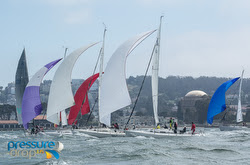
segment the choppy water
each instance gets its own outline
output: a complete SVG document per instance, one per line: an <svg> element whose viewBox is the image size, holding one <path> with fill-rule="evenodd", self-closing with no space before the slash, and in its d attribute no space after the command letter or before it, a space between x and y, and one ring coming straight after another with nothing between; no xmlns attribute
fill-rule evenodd
<svg viewBox="0 0 250 165"><path fill-rule="evenodd" d="M162 164L198 164L225 164L229 165L234 164L250 164L250 132L243 131L225 132L220 131L219 129L214 128L212 129L204 129L205 133L204 136L181 137L170 137L163 139L158 139L141 137L105 138L90 138L83 134L57 136L25 137L23 132L0 132L0 165L11 164L35 164L39 165L54 164L66 165L95 164L107 164L111 165L116 164L122 165L133 164L131 165L138 164L155 165ZM60 154L59 161L54 158L50 159L46 159L45 157L38 157L30 159L19 157L12 157L7 154L7 143L10 141L23 141L31 140L44 141L59 141L64 144L64 148Z"/></svg>

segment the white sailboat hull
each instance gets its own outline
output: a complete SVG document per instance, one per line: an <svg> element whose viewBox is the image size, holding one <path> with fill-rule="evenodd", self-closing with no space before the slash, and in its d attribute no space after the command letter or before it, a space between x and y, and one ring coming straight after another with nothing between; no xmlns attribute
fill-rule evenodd
<svg viewBox="0 0 250 165"><path fill-rule="evenodd" d="M243 126L228 126L220 125L219 127L221 131L229 131L242 130L250 130L250 128Z"/></svg>
<svg viewBox="0 0 250 165"><path fill-rule="evenodd" d="M146 137L163 138L172 137L181 136L185 137L186 136L201 136L202 134L197 133L193 134L189 133L180 134L178 131L178 133L174 133L173 131L160 131L156 130L156 131L151 130L153 131L147 130L126 130L125 132L126 136L131 137L142 136Z"/></svg>
<svg viewBox="0 0 250 165"><path fill-rule="evenodd" d="M76 130L80 133L83 133L88 135L100 138L111 137L125 137L125 133L124 132L120 132L119 130L114 131L116 130L106 129L78 129Z"/></svg>

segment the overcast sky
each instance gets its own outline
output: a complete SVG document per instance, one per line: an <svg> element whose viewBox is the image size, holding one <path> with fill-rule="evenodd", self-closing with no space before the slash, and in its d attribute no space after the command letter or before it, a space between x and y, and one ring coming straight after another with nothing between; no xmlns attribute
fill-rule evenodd
<svg viewBox="0 0 250 165"><path fill-rule="evenodd" d="M29 75L30 77L43 66L51 61L63 57L65 47L67 47L69 53L78 48L85 45L102 40L103 30L103 21L107 27L104 66L118 46L130 38L140 33L158 28L160 15L164 14L164 18L162 24L162 33L160 61L160 76L164 78L170 75L179 76L192 76L196 77L203 76L232 77L240 76L242 68L245 67L245 77L250 78L250 0L150 0L36 0L9 0L7 1L2 1L0 7L0 20L1 24L0 31L1 58L0 71L0 86L5 86L10 82L14 81L17 65L23 48L25 47L26 51ZM127 73L127 77L144 74L146 67L157 33L155 33L137 47L137 48L128 58L126 67ZM87 78L92 74L101 45L101 43L90 49L79 58L75 66L72 74L72 78ZM45 79L52 79L57 67L55 67L46 75Z"/></svg>

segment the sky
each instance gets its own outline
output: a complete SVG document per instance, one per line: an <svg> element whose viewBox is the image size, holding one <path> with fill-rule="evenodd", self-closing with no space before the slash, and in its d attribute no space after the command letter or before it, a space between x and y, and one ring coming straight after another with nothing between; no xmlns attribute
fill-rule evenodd
<svg viewBox="0 0 250 165"><path fill-rule="evenodd" d="M28 70L30 79L42 66L56 59L63 57L65 48L68 48L67 55L78 48L91 43L102 41L104 27L103 23L105 23L107 30L105 42L105 53L104 68L109 59L118 47L124 42L134 36L150 30L158 29L159 25L160 16L164 15L162 23L160 61L160 65L159 76L165 78L170 75L175 76L191 76L195 77L204 76L229 77L231 78L240 76L243 68L245 69L245 73L244 77L250 78L250 0L244 0L143 0L53 0L10 0L6 1L2 1L0 7L0 45L1 49L0 72L0 86L7 86L8 83L14 82L17 65L23 49L25 47L27 58ZM127 58L126 71L127 78L128 76L144 75L157 34L157 31L138 46ZM92 75L102 43L99 43L82 54L74 67L72 74L72 78L85 79ZM55 72L58 66L55 66L45 77L45 79L52 79Z"/></svg>

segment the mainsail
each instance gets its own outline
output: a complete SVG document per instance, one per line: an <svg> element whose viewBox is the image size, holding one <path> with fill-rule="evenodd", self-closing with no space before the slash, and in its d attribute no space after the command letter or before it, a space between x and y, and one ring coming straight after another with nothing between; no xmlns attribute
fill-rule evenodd
<svg viewBox="0 0 250 165"><path fill-rule="evenodd" d="M35 74L31 79L27 85L24 92L22 103L22 115L23 125L25 129L28 129L28 124L30 120L31 120L40 114L41 114L42 108L40 97L40 84L43 78L48 71L62 59L58 59L49 63L43 67L37 72Z"/></svg>
<svg viewBox="0 0 250 165"><path fill-rule="evenodd" d="M241 105L241 93L242 89L240 88L242 88L242 84L244 71L243 69L241 77L239 90L238 103L238 107L237 111L236 122L242 122L243 120L242 112Z"/></svg>
<svg viewBox="0 0 250 165"><path fill-rule="evenodd" d="M81 109L81 114L84 115L90 112L90 108L88 98L88 92L92 85L98 77L99 75L99 73L96 74L90 77L82 83L82 84L78 89L74 97L75 103L75 105L71 107L68 119L68 124L71 125L75 122L78 114Z"/></svg>
<svg viewBox="0 0 250 165"><path fill-rule="evenodd" d="M215 92L211 99L208 110L207 115L207 123L212 124L213 122L213 117L218 114L222 112L226 109L225 98L225 94L228 89L241 77L237 77L222 84Z"/></svg>
<svg viewBox="0 0 250 165"><path fill-rule="evenodd" d="M103 75L102 82L100 89L101 94L100 95L100 103L99 114L100 122L106 124L107 126L111 126L110 120L111 119L106 117L111 114L113 112L131 104L131 100L126 83L125 66L127 56L145 39L154 32L155 32L155 30L153 31L147 32L130 39L121 45L114 53L110 59L104 72L105 74Z"/></svg>
<svg viewBox="0 0 250 165"><path fill-rule="evenodd" d="M101 88L102 82L103 70L104 54L105 38L106 32L107 30L105 25L105 27L103 37L103 43L102 48L100 54L99 72L99 77L98 92L98 111L100 115L100 105L101 103L100 104L101 100L100 102L101 98L100 100L101 96ZM106 115L103 120L108 121L112 120L111 119L111 114L107 115ZM99 120L101 123L101 119L99 114Z"/></svg>
<svg viewBox="0 0 250 165"><path fill-rule="evenodd" d="M160 25L159 27L157 39L155 47L155 52L153 56L152 71L152 76L151 80L152 84L152 93L153 107L155 123L156 126L159 122L158 115L158 80L159 64L160 46L161 27L161 23L163 15L162 17L161 15L160 21Z"/></svg>
<svg viewBox="0 0 250 165"><path fill-rule="evenodd" d="M62 125L67 125L67 122L65 110L66 109L74 105L75 103L74 98L71 87L71 76L74 65L79 56L89 48L93 46L98 43L94 43L87 46L82 47L76 50L66 57L60 65L57 70L53 78L52 83L50 88L50 92L48 101L47 114L47 120L56 124L59 125L60 119L60 113L61 111Z"/></svg>
<svg viewBox="0 0 250 165"><path fill-rule="evenodd" d="M25 88L29 80L28 77L28 73L26 61L26 56L25 49L23 49L23 51L19 60L18 65L16 72L15 81L15 88L16 106L17 116L18 120L18 124L22 124L22 101Z"/></svg>

